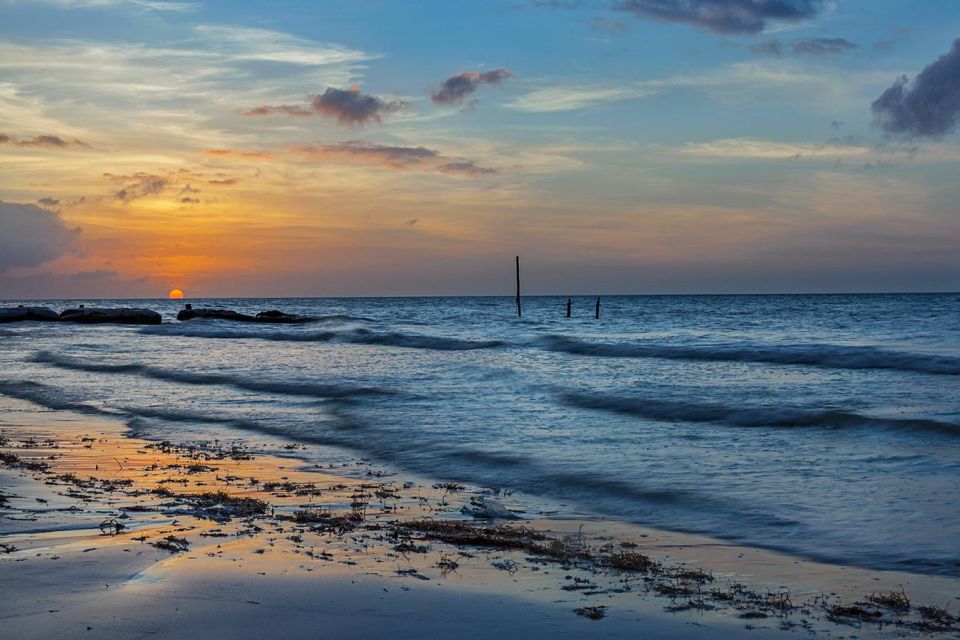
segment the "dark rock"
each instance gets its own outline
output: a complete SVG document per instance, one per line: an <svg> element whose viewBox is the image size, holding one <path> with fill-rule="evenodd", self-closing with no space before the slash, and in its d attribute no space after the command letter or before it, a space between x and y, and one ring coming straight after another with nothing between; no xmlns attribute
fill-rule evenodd
<svg viewBox="0 0 960 640"><path fill-rule="evenodd" d="M0 309L0 323L16 322L21 321L59 321L60 317L56 312L51 309L42 307L27 307L22 306L15 308Z"/></svg>
<svg viewBox="0 0 960 640"><path fill-rule="evenodd" d="M236 312L237 311L222 309L190 309L181 310L177 315L177 319L181 321L185 321L198 318L230 320L242 322L252 322L257 321L253 316Z"/></svg>
<svg viewBox="0 0 960 640"><path fill-rule="evenodd" d="M264 323L279 323L283 324L294 323L303 323L315 321L315 318L285 313L278 310L259 312L256 316L256 321Z"/></svg>
<svg viewBox="0 0 960 640"><path fill-rule="evenodd" d="M158 313L151 310L139 308L117 308L95 309L79 308L65 310L60 315L60 321L88 324L104 323L127 324L161 324L162 316Z"/></svg>

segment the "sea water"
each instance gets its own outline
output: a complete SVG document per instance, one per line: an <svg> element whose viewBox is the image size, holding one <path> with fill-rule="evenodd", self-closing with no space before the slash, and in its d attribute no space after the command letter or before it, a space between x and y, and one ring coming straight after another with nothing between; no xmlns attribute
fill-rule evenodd
<svg viewBox="0 0 960 640"><path fill-rule="evenodd" d="M108 414L126 422L137 436L161 440L223 439L308 445L300 454L316 465L357 458L396 473L513 491L512 505L527 514L617 518L665 529L696 532L836 563L958 576L960 565L960 295L604 296L599 321L594 316L594 298L573 298L573 318L566 318L566 297L529 297L518 319L512 297L191 300L194 308L217 307L247 312L276 309L319 317L317 322L300 325L246 324L215 320L176 321L179 301L85 301L86 306L143 306L163 312L164 324L148 327L35 323L0 325L0 394L31 401L53 410ZM82 301L32 301L59 310Z"/></svg>

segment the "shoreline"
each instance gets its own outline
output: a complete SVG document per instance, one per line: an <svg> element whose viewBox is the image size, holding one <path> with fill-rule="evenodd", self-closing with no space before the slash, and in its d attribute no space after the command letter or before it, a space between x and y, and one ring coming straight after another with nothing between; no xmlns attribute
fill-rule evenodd
<svg viewBox="0 0 960 640"><path fill-rule="evenodd" d="M184 448L130 437L126 424L107 418L40 409L25 401L11 400L1 422L4 464L0 466L0 586L0 620L19 637L81 634L86 615L106 637L126 637L135 632L137 620L116 621L116 604L64 610L66 600L91 598L102 589L149 601L148 613L161 617L167 606L157 590L181 593L211 588L253 594L248 601L260 603L277 589L287 595L271 606L302 612L281 633L295 636L317 611L307 612L294 601L315 602L311 594L324 593L333 599L349 584L366 594L415 593L410 609L428 618L440 606L464 616L455 632L468 629L474 599L502 611L520 608L508 628L534 634L611 637L656 629L658 637L698 638L705 630L756 637L796 630L832 635L854 632L860 637L959 636L960 624L954 617L960 581L951 578L827 565L770 551L599 519L482 520L460 511L484 507L498 516L499 496L452 484L425 485L390 477L350 477L291 458L291 446L256 453L224 442ZM205 610L215 629L232 625L231 620ZM359 595L343 606L371 613ZM184 632L190 625L179 621L160 633ZM388 614L376 609L392 621L404 619L404 606ZM911 601L907 612L894 596L901 590ZM492 629L471 629L482 637L496 636ZM273 585L263 594L261 577ZM355 637L377 637L374 629Z"/></svg>

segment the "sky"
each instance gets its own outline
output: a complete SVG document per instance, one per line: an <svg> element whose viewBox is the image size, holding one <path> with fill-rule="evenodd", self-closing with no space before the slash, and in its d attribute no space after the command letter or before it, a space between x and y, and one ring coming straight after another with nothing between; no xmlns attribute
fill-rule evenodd
<svg viewBox="0 0 960 640"><path fill-rule="evenodd" d="M0 298L161 297L177 287L189 296L484 295L512 293L514 256L521 255L525 291L545 294L959 291L960 281L960 4L957 0L196 0L0 0Z"/></svg>

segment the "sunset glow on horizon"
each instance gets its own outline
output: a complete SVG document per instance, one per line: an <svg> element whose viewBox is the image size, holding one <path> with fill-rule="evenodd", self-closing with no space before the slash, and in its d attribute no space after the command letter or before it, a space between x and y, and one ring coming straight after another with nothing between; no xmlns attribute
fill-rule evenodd
<svg viewBox="0 0 960 640"><path fill-rule="evenodd" d="M960 23L934 8L903 2L797 2L796 13L707 12L646 10L647 2L549 3L294 1L278 13L269 2L0 1L0 297L140 297L154 295L174 282L197 296L509 294L513 255L524 256L526 289L533 294L842 291L940 291L960 289L960 191L955 99L933 84L960 66Z"/></svg>

